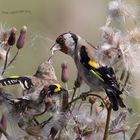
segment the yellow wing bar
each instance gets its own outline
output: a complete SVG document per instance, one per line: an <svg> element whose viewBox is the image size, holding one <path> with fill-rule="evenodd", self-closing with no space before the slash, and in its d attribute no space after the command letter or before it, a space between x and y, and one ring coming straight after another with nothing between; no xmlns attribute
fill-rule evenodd
<svg viewBox="0 0 140 140"><path fill-rule="evenodd" d="M92 73L102 81L104 82L104 79L102 78L100 73L96 71L92 70L90 70Z"/></svg>
<svg viewBox="0 0 140 140"><path fill-rule="evenodd" d="M89 60L88 64L94 68L98 68L99 66L99 64L92 60Z"/></svg>

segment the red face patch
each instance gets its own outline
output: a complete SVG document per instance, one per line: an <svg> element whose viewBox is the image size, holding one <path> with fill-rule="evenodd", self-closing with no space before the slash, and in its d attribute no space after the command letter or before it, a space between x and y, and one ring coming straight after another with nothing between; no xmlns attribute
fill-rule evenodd
<svg viewBox="0 0 140 140"><path fill-rule="evenodd" d="M61 48L60 52L61 50L62 52L67 54L68 52L68 48L65 43L65 39L62 35L60 36L56 39L56 44L57 42L60 46Z"/></svg>

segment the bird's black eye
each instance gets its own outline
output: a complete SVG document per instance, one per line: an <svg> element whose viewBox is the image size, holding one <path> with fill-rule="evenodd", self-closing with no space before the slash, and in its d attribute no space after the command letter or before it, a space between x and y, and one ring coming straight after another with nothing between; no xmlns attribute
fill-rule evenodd
<svg viewBox="0 0 140 140"><path fill-rule="evenodd" d="M58 87L55 85L50 85L49 87L49 91L51 92L55 92L53 91Z"/></svg>
<svg viewBox="0 0 140 140"><path fill-rule="evenodd" d="M64 38L60 37L56 40L56 43L60 44L61 46L65 44L65 42Z"/></svg>

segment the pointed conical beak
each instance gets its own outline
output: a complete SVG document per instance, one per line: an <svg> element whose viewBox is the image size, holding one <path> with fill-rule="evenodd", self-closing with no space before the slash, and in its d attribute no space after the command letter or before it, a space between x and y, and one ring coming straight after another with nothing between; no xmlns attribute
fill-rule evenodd
<svg viewBox="0 0 140 140"><path fill-rule="evenodd" d="M54 52L61 50L61 48L59 44L55 43L50 49L52 53L53 56Z"/></svg>

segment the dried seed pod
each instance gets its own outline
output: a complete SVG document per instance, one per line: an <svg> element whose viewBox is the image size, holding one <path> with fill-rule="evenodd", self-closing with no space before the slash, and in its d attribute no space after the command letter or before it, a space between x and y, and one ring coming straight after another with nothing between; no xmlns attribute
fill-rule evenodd
<svg viewBox="0 0 140 140"><path fill-rule="evenodd" d="M62 70L61 77L62 82L66 83L68 81L69 77L69 72L68 68L67 63L65 60L61 65Z"/></svg>
<svg viewBox="0 0 140 140"><path fill-rule="evenodd" d="M26 34L27 30L27 27L25 26L23 26L20 32L20 34L16 44L16 47L19 49L23 48L25 41Z"/></svg>
<svg viewBox="0 0 140 140"><path fill-rule="evenodd" d="M89 96L89 103L94 104L95 103L97 98L95 96L91 96L90 98Z"/></svg>
<svg viewBox="0 0 140 140"><path fill-rule="evenodd" d="M9 46L13 46L15 44L16 40L16 33L17 29L15 27L11 27L13 28L11 29L9 37L7 42Z"/></svg>

